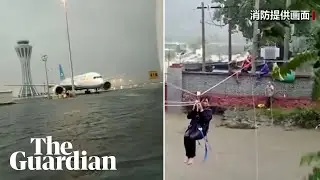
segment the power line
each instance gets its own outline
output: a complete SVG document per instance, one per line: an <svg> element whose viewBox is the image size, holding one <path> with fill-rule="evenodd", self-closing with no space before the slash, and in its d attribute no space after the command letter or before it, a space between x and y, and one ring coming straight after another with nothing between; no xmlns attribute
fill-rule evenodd
<svg viewBox="0 0 320 180"><path fill-rule="evenodd" d="M201 20L202 28L202 71L205 71L205 23L206 25L205 18L205 12L204 14L205 9L215 9L228 8L228 61L231 62L232 60L232 26L230 16L231 18L231 8L235 7L239 7L237 6L226 6L223 4L216 6L204 6L204 2L202 2L200 7L197 7L197 9L201 9L202 15L202 22ZM210 18L212 18L211 16Z"/></svg>

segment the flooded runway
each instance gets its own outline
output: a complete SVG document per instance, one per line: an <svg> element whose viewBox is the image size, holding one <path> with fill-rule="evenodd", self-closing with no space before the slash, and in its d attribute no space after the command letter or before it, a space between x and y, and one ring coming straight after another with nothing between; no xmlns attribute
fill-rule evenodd
<svg viewBox="0 0 320 180"><path fill-rule="evenodd" d="M162 133L162 86L140 89L129 89L81 96L71 99L62 99L52 100L38 99L24 100L15 105L0 107L0 171L1 179L12 180L78 180L86 179L90 180L107 179L119 179L123 180L128 179L132 180L137 179L157 179L162 180ZM15 171L9 168L9 158L12 153L16 151L24 151L28 154L34 153L34 145L30 143L30 137L44 137L47 136L52 136L54 140L61 142L66 141L72 142L74 150L86 150L89 156L108 156L113 155L117 157L117 167L118 171L72 171Z"/></svg>

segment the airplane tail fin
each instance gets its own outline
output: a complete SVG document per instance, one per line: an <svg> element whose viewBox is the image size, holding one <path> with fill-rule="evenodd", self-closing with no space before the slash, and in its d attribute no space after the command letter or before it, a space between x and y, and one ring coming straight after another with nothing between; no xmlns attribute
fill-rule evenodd
<svg viewBox="0 0 320 180"><path fill-rule="evenodd" d="M60 80L61 81L65 79L65 77L61 64L59 64L59 68Z"/></svg>

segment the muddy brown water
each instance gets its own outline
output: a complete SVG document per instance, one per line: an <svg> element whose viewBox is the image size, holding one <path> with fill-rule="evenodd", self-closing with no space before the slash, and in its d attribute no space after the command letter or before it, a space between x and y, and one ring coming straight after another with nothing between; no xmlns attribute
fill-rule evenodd
<svg viewBox="0 0 320 180"><path fill-rule="evenodd" d="M212 148L208 155L207 161L203 162L204 154L204 149L197 145L197 156L193 165L188 166L183 163L185 155L183 144L183 132L189 122L186 118L184 114L170 113L166 115L165 137L166 141L165 146L165 176L167 180L175 180L179 179L188 180L201 179L236 180L274 180L278 179L293 180L300 180L312 169L309 167L300 167L299 165L301 156L309 152L319 151L320 147L320 132L315 130L303 130L285 131L279 127L262 127L256 131L252 130L229 129L222 127L215 127L215 124L219 123L221 116L215 116L210 128L208 135L209 142Z"/></svg>

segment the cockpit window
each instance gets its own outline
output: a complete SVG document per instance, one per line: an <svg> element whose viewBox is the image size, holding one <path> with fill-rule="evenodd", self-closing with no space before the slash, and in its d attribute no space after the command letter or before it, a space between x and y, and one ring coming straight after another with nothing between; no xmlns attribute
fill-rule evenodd
<svg viewBox="0 0 320 180"><path fill-rule="evenodd" d="M93 77L93 79L103 78L101 77L103 76L97 76Z"/></svg>

